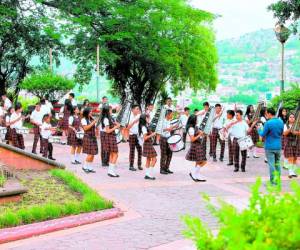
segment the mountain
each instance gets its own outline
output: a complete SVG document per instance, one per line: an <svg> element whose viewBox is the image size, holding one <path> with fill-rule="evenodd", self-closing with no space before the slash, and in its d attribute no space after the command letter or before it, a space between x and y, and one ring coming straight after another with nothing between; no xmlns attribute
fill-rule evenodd
<svg viewBox="0 0 300 250"><path fill-rule="evenodd" d="M219 55L219 77L220 83L218 86L216 93L222 93L223 96L213 96L222 101L248 103L255 103L260 99L270 98L279 93L280 88L281 68L281 45L277 40L273 30L266 29L246 34L236 39L230 39L217 42L217 46ZM285 48L286 87L288 87L289 83L300 82L300 41L298 36L291 36L287 42Z"/></svg>

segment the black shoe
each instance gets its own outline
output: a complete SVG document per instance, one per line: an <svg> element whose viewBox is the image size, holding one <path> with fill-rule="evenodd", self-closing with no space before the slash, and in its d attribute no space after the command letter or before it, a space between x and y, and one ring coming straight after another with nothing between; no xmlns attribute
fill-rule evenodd
<svg viewBox="0 0 300 250"><path fill-rule="evenodd" d="M297 178L299 176L297 174L293 174L292 177Z"/></svg>
<svg viewBox="0 0 300 250"><path fill-rule="evenodd" d="M108 167L110 165L107 163L102 163L102 167Z"/></svg>
<svg viewBox="0 0 300 250"><path fill-rule="evenodd" d="M132 166L130 166L129 169L131 171L137 171L137 169Z"/></svg>
<svg viewBox="0 0 300 250"><path fill-rule="evenodd" d="M51 156L49 157L47 158L54 161L57 160Z"/></svg>
<svg viewBox="0 0 300 250"><path fill-rule="evenodd" d="M92 169L90 170L91 169L87 170L91 173L96 173L96 171Z"/></svg>
<svg viewBox="0 0 300 250"><path fill-rule="evenodd" d="M227 166L233 166L235 164L231 163L228 163Z"/></svg>
<svg viewBox="0 0 300 250"><path fill-rule="evenodd" d="M75 160L75 163L78 164L83 164L79 161Z"/></svg>
<svg viewBox="0 0 300 250"><path fill-rule="evenodd" d="M215 158L213 158L213 162L217 162L217 159Z"/></svg>
<svg viewBox="0 0 300 250"><path fill-rule="evenodd" d="M257 158L256 159L261 157L254 155L253 158Z"/></svg>
<svg viewBox="0 0 300 250"><path fill-rule="evenodd" d="M193 181L198 182L200 182L200 180L194 178L191 173L189 175Z"/></svg>
<svg viewBox="0 0 300 250"><path fill-rule="evenodd" d="M77 164L75 160L75 162L71 161L72 166L73 165L76 165Z"/></svg>
<svg viewBox="0 0 300 250"><path fill-rule="evenodd" d="M239 170L240 169L236 168L235 167L234 172L238 172Z"/></svg>
<svg viewBox="0 0 300 250"><path fill-rule="evenodd" d="M223 162L223 158L219 158L219 161Z"/></svg>
<svg viewBox="0 0 300 250"><path fill-rule="evenodd" d="M37 154L37 153L32 151L32 154Z"/></svg>
<svg viewBox="0 0 300 250"><path fill-rule="evenodd" d="M155 180L157 178L154 177L150 177L146 175L144 178L144 179L149 180Z"/></svg>
<svg viewBox="0 0 300 250"><path fill-rule="evenodd" d="M109 173L108 172L108 176L114 178L118 178L120 176L118 174L114 175L113 175Z"/></svg>
<svg viewBox="0 0 300 250"><path fill-rule="evenodd" d="M247 154L247 158L250 158L249 154L248 156Z"/></svg>
<svg viewBox="0 0 300 250"><path fill-rule="evenodd" d="M241 170L242 172L246 172L246 171L243 167Z"/></svg>
<svg viewBox="0 0 300 250"><path fill-rule="evenodd" d="M144 169L140 166L138 166L138 170L142 170Z"/></svg>
<svg viewBox="0 0 300 250"><path fill-rule="evenodd" d="M169 174L173 174L173 171L172 171L168 169L165 171Z"/></svg>
<svg viewBox="0 0 300 250"><path fill-rule="evenodd" d="M153 143L154 146L158 146L159 144L155 142L156 143Z"/></svg>
<svg viewBox="0 0 300 250"><path fill-rule="evenodd" d="M89 170L82 167L82 170L86 173L90 173L90 171Z"/></svg>
<svg viewBox="0 0 300 250"><path fill-rule="evenodd" d="M168 172L165 170L160 170L160 174L167 175L168 175Z"/></svg>
<svg viewBox="0 0 300 250"><path fill-rule="evenodd" d="M263 161L266 163L268 163L268 161L266 160Z"/></svg>

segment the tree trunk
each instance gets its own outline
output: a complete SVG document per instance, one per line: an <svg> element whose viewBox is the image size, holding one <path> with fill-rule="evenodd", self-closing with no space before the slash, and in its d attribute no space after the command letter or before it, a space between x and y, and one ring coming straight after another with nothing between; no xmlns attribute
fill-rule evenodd
<svg viewBox="0 0 300 250"><path fill-rule="evenodd" d="M0 79L0 95L1 97L4 93L5 95L6 90L6 86L5 81L6 80Z"/></svg>

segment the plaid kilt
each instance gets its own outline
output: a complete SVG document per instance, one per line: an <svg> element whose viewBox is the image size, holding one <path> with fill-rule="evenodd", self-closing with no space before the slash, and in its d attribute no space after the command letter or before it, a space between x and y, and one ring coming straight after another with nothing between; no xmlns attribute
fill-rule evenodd
<svg viewBox="0 0 300 250"><path fill-rule="evenodd" d="M189 150L186 156L186 160L190 161L199 162L208 160L206 158L205 144L202 140L202 143L198 141L194 141L196 142L192 142Z"/></svg>
<svg viewBox="0 0 300 250"><path fill-rule="evenodd" d="M69 128L69 116L71 115L68 115L64 114L64 115L61 121L60 120L60 125L61 129L66 130Z"/></svg>
<svg viewBox="0 0 300 250"><path fill-rule="evenodd" d="M82 143L82 139L78 139L76 136L76 134L70 127L68 131L67 141L67 145L74 147L78 147L82 146L83 142Z"/></svg>
<svg viewBox="0 0 300 250"><path fill-rule="evenodd" d="M144 142L143 146L143 150L142 155L145 157L149 158L153 158L157 156L157 155L156 151L153 145L153 143L151 139L148 139L148 140Z"/></svg>
<svg viewBox="0 0 300 250"><path fill-rule="evenodd" d="M255 126L251 131L250 134L251 137L254 144L255 145L259 140L259 135L257 130Z"/></svg>
<svg viewBox="0 0 300 250"><path fill-rule="evenodd" d="M24 140L23 135L22 134L18 134L16 133L16 129L11 129L11 137L13 146L21 149L25 149Z"/></svg>
<svg viewBox="0 0 300 250"><path fill-rule="evenodd" d="M44 138L41 138L41 144L43 151L42 149L43 157L46 157L47 159L49 152L48 153L49 149L48 151L49 145L49 140Z"/></svg>
<svg viewBox="0 0 300 250"><path fill-rule="evenodd" d="M8 141L12 141L12 130L9 125L7 128L6 136L5 134L5 140Z"/></svg>
<svg viewBox="0 0 300 250"><path fill-rule="evenodd" d="M285 141L286 140L284 148L284 157L286 158L295 157L299 157L300 155L300 149L299 142L300 140L296 138L296 145L293 145L293 143L294 139L290 137L286 137Z"/></svg>
<svg viewBox="0 0 300 250"><path fill-rule="evenodd" d="M34 135L40 135L40 128L38 126L34 125L33 130Z"/></svg>
<svg viewBox="0 0 300 250"><path fill-rule="evenodd" d="M118 148L116 136L114 132L110 133L108 133L104 132L104 135L103 139L104 143L103 148L104 152L109 153L118 153Z"/></svg>
<svg viewBox="0 0 300 250"><path fill-rule="evenodd" d="M98 153L98 147L97 140L96 136L91 136L85 133L82 141L83 153L87 154L88 155L97 155Z"/></svg>
<svg viewBox="0 0 300 250"><path fill-rule="evenodd" d="M282 150L284 150L286 142L286 137L282 135L281 140L281 146Z"/></svg>

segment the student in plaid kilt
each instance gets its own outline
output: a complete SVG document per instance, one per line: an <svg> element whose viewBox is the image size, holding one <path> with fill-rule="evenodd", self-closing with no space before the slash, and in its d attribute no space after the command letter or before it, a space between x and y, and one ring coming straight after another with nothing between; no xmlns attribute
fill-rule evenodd
<svg viewBox="0 0 300 250"><path fill-rule="evenodd" d="M296 131L292 132L292 128L295 123L295 115L290 113L288 121L284 126L284 132L283 134L286 139L286 142L284 146L284 155L288 160L289 177L291 178L293 177L297 177L297 175L295 171L296 167L297 157L300 157L300 131Z"/></svg>
<svg viewBox="0 0 300 250"><path fill-rule="evenodd" d="M173 174L173 172L169 169L171 160L172 158L172 152L167 142L168 138L171 136L171 132L176 128L179 126L177 125L171 125L171 121L173 117L173 111L171 110L167 110L163 124L163 131L160 137L160 147L161 151L160 168L160 173L163 174Z"/></svg>
<svg viewBox="0 0 300 250"><path fill-rule="evenodd" d="M259 135L257 130L257 126L254 126L250 133L250 135L252 139L254 146L248 151L252 154L253 158L259 158L256 154L257 149L255 145L259 140ZM247 123L249 126L250 128L253 125L252 120L255 113L255 111L253 105L248 105L247 108L245 116L245 119Z"/></svg>
<svg viewBox="0 0 300 250"><path fill-rule="evenodd" d="M134 171L136 171L136 167L135 169L134 167L135 149L137 149L138 157L138 169L141 170L143 169L141 165L142 165L142 148L138 141L138 124L140 116L140 109L138 105L133 105L131 110L131 114L129 123L127 127L129 131L129 160L130 164L129 166L129 170Z"/></svg>
<svg viewBox="0 0 300 250"><path fill-rule="evenodd" d="M100 124L104 132L104 137L103 139L104 143L103 148L105 152L109 155L109 159L108 176L115 178L120 176L116 173L116 164L118 157L118 148L116 134L120 128L120 124L119 124L113 120L111 116L112 112L112 108L108 106L104 106L102 109Z"/></svg>
<svg viewBox="0 0 300 250"><path fill-rule="evenodd" d="M146 173L144 178L148 180L155 180L153 169L155 166L157 159L157 154L154 148L153 144L153 140L155 140L156 133L155 132L151 132L149 128L148 129L148 125L150 122L150 115L146 114L142 114L140 117L138 126L139 136L140 143L143 142L143 151L142 155L147 158L146 159Z"/></svg>
<svg viewBox="0 0 300 250"><path fill-rule="evenodd" d="M15 106L14 113L11 115L10 120L11 134L12 144L13 146L21 149L25 149L23 134L18 134L16 129L20 129L24 126L23 125L24 116L22 116L22 105L19 103L18 102Z"/></svg>
<svg viewBox="0 0 300 250"><path fill-rule="evenodd" d="M204 136L203 132L198 129L197 124L197 116L195 115L191 115L188 119L186 127L188 135L190 136L191 145L189 150L186 156L186 160L195 162L195 166L194 166L189 174L193 181L198 182L204 182L206 181L204 177L200 173L200 169L206 165L207 161L205 153L203 141L200 139Z"/></svg>
<svg viewBox="0 0 300 250"><path fill-rule="evenodd" d="M65 135L69 134L68 133L69 123L69 118L71 114L72 108L72 103L70 99L66 99L64 105L61 109L60 111L60 115L62 115L62 118L59 123L60 128L64 131Z"/></svg>
<svg viewBox="0 0 300 250"><path fill-rule="evenodd" d="M231 139L231 132L232 128L231 127L233 123L235 120L234 115L235 117L235 112L232 110L228 110L227 113L227 118L224 124L223 128L227 134L228 136L228 141L227 139L228 145L228 164L226 165L230 166L233 165L233 143Z"/></svg>
<svg viewBox="0 0 300 250"><path fill-rule="evenodd" d="M211 142L212 150L213 161L216 162L217 160L216 150L217 146L217 142L219 141L221 148L220 156L219 160L222 161L223 161L224 157L225 145L225 141L220 138L219 132L223 127L224 120L222 116L223 112L222 113L222 108L220 104L216 104L215 106L216 114L213 120L212 128L213 126L212 132L210 138Z"/></svg>
<svg viewBox="0 0 300 250"><path fill-rule="evenodd" d="M82 143L83 145L82 139L77 138L76 133L78 132L85 133L82 131L80 115L81 112L79 108L80 107L74 106L71 111L71 115L69 118L69 128L67 140L67 145L71 146L71 163L74 164L81 164L80 159L80 157L82 149Z"/></svg>
<svg viewBox="0 0 300 250"><path fill-rule="evenodd" d="M82 148L83 148L83 153L87 155L86 158L83 168L84 172L89 173L95 173L95 171L92 166L93 160L94 160L94 156L98 154L98 147L96 135L96 125L97 121L93 119L90 107L83 110L83 117L81 120L81 126L83 127L84 133Z"/></svg>
<svg viewBox="0 0 300 250"><path fill-rule="evenodd" d="M14 109L15 108L11 107L7 110L7 113L5 117L5 125L7 129L6 136L5 134L5 139L7 143L7 144L12 145L12 140L11 131L10 122L12 113L14 113Z"/></svg>
<svg viewBox="0 0 300 250"><path fill-rule="evenodd" d="M42 153L42 144L40 132L40 126L42 125L43 121L43 117L44 115L42 111L41 112L41 107L40 103L37 103L35 107L35 109L32 113L30 117L30 121L32 125L33 123L34 140L33 142L32 153L36 154L37 153L36 151L38 142L40 139L40 153Z"/></svg>
<svg viewBox="0 0 300 250"><path fill-rule="evenodd" d="M53 147L52 143L49 142L49 137L55 132L56 128L53 128L51 125L50 120L51 122L51 117L49 114L45 114L43 117L43 122L40 128L41 139L42 143L43 157L47 158L51 160L55 160L53 157Z"/></svg>
<svg viewBox="0 0 300 250"><path fill-rule="evenodd" d="M205 108L201 111L195 111L195 113L197 117L197 125L199 128L207 112L209 111L210 105L208 102L204 102L203 104L203 108ZM204 148L205 155L206 157L207 149L207 139L209 136L209 147L210 145L209 151L209 155L212 156L212 147L211 143L212 141L210 137L211 136L204 135L203 139L202 137L202 141Z"/></svg>

